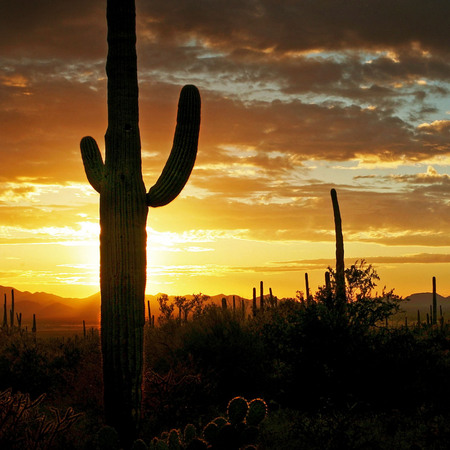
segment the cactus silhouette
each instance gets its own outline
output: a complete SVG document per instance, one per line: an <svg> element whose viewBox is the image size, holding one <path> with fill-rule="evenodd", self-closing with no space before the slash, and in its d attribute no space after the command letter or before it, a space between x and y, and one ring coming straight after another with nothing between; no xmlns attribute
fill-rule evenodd
<svg viewBox="0 0 450 450"><path fill-rule="evenodd" d="M3 318L3 322L2 327L3 329L7 329L8 325L7 318L7 301L6 294L4 294L4 303Z"/></svg>
<svg viewBox="0 0 450 450"><path fill-rule="evenodd" d="M147 193L142 179L138 103L135 0L107 0L108 50L106 69L108 84L108 125L105 137L105 158L104 162L95 139L85 136L80 144L83 163L88 181L100 195L100 275L101 297L101 336L103 363L104 405L106 422L118 430L122 440L133 439L139 422L140 412L142 376L143 329L145 318L146 252L146 221L149 207L162 206L172 201L181 191L189 177L196 158L200 121L200 96L196 87L189 85L182 88L178 106L177 124L171 153L161 175L154 186Z"/></svg>
<svg viewBox="0 0 450 450"><path fill-rule="evenodd" d="M14 300L14 291L12 288L11 293L11 302L10 319L10 323L11 331L13 331L14 327L14 318L15 310L14 312L15 307Z"/></svg>
<svg viewBox="0 0 450 450"><path fill-rule="evenodd" d="M249 406L247 400L242 397L235 397L228 403L227 410L227 414L229 418L230 423L235 424L243 422L247 414Z"/></svg>
<svg viewBox="0 0 450 450"><path fill-rule="evenodd" d="M436 277L433 276L432 279L432 324L435 325L437 324L437 304L436 285Z"/></svg>
<svg viewBox="0 0 450 450"><path fill-rule="evenodd" d="M259 426L268 414L268 409L267 405L263 399L258 398L248 402L244 397L235 397L227 404L227 417L218 416L204 426L202 431L198 434L196 427L191 424L186 425L183 433L177 429L172 429L169 433L163 432L160 437L153 438L148 450L201 450L212 449L223 450L257 448L256 445L259 435Z"/></svg>
<svg viewBox="0 0 450 450"><path fill-rule="evenodd" d="M342 224L340 210L336 190L331 188L331 194L335 225L336 247L336 302L340 307L344 307L346 301L345 278L344 253L344 246L342 230Z"/></svg>

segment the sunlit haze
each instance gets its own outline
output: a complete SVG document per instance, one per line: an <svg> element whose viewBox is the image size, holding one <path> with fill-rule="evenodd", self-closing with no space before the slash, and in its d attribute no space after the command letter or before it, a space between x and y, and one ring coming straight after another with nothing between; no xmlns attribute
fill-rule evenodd
<svg viewBox="0 0 450 450"><path fill-rule="evenodd" d="M172 144L179 90L185 84L196 84L202 96L202 119L197 161L190 179L180 196L165 207L148 210L147 293L188 294L201 292L211 295L222 293L250 297L261 281L279 297L294 297L297 290L304 290L304 274L308 271L311 288L324 284L324 271L334 263L334 227L330 188L336 188L341 208L347 265L361 258L374 265L381 278L379 290L385 285L401 295L431 290L431 277L436 276L438 294L450 296L450 68L447 0L423 1L334 2L250 1L137 0L138 54L143 175L147 190L154 184L164 166ZM85 297L99 291L99 197L86 180L79 149L80 138L91 134L101 145L106 128L106 1L45 2L26 1L2 3L0 21L0 285L31 291L44 291L68 297Z"/></svg>

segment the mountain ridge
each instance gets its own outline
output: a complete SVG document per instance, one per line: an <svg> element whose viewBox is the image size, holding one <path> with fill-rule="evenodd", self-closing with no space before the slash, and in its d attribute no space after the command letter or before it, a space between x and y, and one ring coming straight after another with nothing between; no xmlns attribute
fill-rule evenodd
<svg viewBox="0 0 450 450"><path fill-rule="evenodd" d="M41 321L66 321L79 322L84 320L88 323L98 323L100 319L100 292L84 298L63 297L53 294L42 292L21 291L9 286L0 286L0 293L6 302L6 310L8 319L11 306L12 291L14 291L15 307L15 313L22 314L23 323L32 321L33 314L36 314L36 318ZM415 312L419 309L428 309L432 301L432 292L422 292L408 295L409 300L402 303L402 309L407 312ZM222 298L226 297L228 306L232 306L233 295L239 303L242 298L248 307L252 300L241 296L230 294L220 294L209 296L209 304L222 305ZM148 315L147 302L149 301L152 316L159 308L157 300L163 293L159 293L155 295L145 295L146 316ZM446 297L437 294L438 306L442 306L443 313L450 313L450 296ZM182 297L193 298L193 294L187 294ZM173 300L176 295L168 295L169 299Z"/></svg>

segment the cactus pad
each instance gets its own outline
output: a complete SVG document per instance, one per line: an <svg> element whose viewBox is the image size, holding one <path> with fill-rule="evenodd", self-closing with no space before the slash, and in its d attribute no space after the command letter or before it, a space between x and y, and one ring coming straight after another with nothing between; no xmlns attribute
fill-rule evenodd
<svg viewBox="0 0 450 450"><path fill-rule="evenodd" d="M249 407L248 403L246 399L242 397L234 397L228 404L227 409L227 413L231 424L237 424L244 421Z"/></svg>
<svg viewBox="0 0 450 450"><path fill-rule="evenodd" d="M197 431L194 425L192 424L187 424L184 430L183 436L185 444L188 445L197 435Z"/></svg>
<svg viewBox="0 0 450 450"><path fill-rule="evenodd" d="M219 426L214 422L210 422L204 427L203 431L203 435L206 441L209 442L213 442L217 437L219 430Z"/></svg>
<svg viewBox="0 0 450 450"><path fill-rule="evenodd" d="M256 426L266 417L268 410L267 405L264 400L258 398L253 400L249 404L249 410L247 415L246 422L249 426Z"/></svg>

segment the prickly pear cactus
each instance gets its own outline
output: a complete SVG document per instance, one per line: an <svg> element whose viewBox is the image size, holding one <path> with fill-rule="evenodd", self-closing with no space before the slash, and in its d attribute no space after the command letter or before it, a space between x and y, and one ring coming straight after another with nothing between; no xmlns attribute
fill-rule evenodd
<svg viewBox="0 0 450 450"><path fill-rule="evenodd" d="M255 426L259 425L266 416L268 411L267 405L263 399L258 398L251 401L249 405L248 413L246 417L246 423L250 426Z"/></svg>
<svg viewBox="0 0 450 450"><path fill-rule="evenodd" d="M167 441L169 449L170 450L182 450L182 442L180 436L179 431L175 429L172 429L169 433L168 439Z"/></svg>
<svg viewBox="0 0 450 450"><path fill-rule="evenodd" d="M193 439L197 437L197 431L194 425L192 424L187 424L184 430L183 434L183 438L186 445L190 443Z"/></svg>
<svg viewBox="0 0 450 450"><path fill-rule="evenodd" d="M210 422L204 427L203 431L203 435L204 439L208 442L215 442L217 438L220 427L214 422Z"/></svg>
<svg viewBox="0 0 450 450"><path fill-rule="evenodd" d="M228 403L227 410L227 414L229 418L231 424L237 424L243 422L247 414L249 407L247 400L242 397L235 397Z"/></svg>
<svg viewBox="0 0 450 450"><path fill-rule="evenodd" d="M249 403L244 397L235 397L228 403L227 410L227 418L219 417L207 424L203 431L203 435L205 439L213 448L222 449L247 448L247 446L255 445L257 441L259 431L258 426L266 416L268 411L266 403L261 399L254 399Z"/></svg>
<svg viewBox="0 0 450 450"><path fill-rule="evenodd" d="M201 432L199 437L196 429L194 425L190 424L185 427L182 440L180 431L174 429L169 432L162 433L160 438L154 438L149 446L149 450L203 450L208 449L221 450L248 449L257 448L257 442L259 434L259 426L262 421L266 417L268 410L266 403L261 399L255 399L248 403L244 397L235 397L228 403L227 410L227 417L217 417L206 425Z"/></svg>

